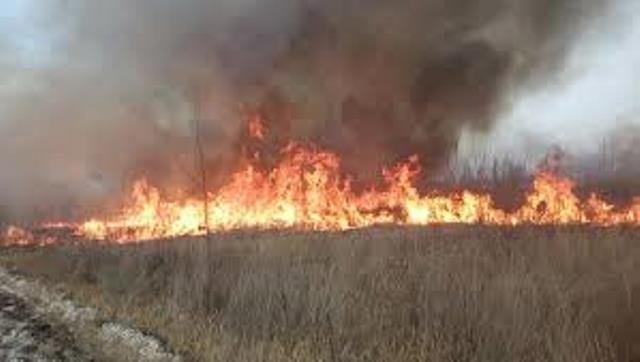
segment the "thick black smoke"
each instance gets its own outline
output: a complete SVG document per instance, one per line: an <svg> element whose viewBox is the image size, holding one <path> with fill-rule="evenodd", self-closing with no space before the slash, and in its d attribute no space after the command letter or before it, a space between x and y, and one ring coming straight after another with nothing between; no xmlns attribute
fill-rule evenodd
<svg viewBox="0 0 640 362"><path fill-rule="evenodd" d="M541 83L556 73L574 40L606 6L607 0L317 0L298 1L290 0L114 0L110 1L52 0L39 2L35 10L42 28L51 34L48 57L37 66L23 66L17 77L28 86L1 96L3 104L0 164L13 172L0 176L0 197L6 209L18 209L27 214L37 207L99 203L100 196L119 190L124 180L140 173L169 184L189 184L193 171L193 144L195 119L206 150L206 158L212 172L231 168L247 111L263 111L275 140L301 136L338 149L345 157L346 166L364 177L384 164L418 153L426 167L435 170L455 151L461 130L489 131L499 111L510 104L504 95L520 86Z"/></svg>

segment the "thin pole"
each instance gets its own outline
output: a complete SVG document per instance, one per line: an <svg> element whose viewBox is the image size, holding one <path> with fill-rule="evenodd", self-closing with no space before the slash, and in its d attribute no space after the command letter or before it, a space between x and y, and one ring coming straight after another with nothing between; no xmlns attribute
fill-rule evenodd
<svg viewBox="0 0 640 362"><path fill-rule="evenodd" d="M200 131L199 119L195 117L194 122L195 144L195 151L197 158L198 167L200 172L201 178L201 188L203 200L204 214L204 224L207 236L209 236L210 229L209 226L209 204L207 192L207 177L205 163L205 157L202 146Z"/></svg>

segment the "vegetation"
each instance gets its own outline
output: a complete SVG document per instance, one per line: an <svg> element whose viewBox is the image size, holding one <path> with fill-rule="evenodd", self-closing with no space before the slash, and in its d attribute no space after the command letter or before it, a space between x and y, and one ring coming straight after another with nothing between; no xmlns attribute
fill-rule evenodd
<svg viewBox="0 0 640 362"><path fill-rule="evenodd" d="M247 231L213 235L206 239L171 240L121 246L92 243L62 245L32 249L5 249L0 260L8 267L63 287L79 300L97 307L107 317L132 323L165 339L172 348L194 360L231 361L277 360L380 361L596 361L640 359L640 345L636 342L640 334L640 231L634 228L548 227L498 228L494 227L436 226L425 228L376 228L337 233L269 232Z"/></svg>

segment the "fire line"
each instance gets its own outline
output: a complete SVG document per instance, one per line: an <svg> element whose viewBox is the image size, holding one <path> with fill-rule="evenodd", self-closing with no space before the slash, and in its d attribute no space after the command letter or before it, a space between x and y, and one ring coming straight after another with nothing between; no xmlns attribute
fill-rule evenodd
<svg viewBox="0 0 640 362"><path fill-rule="evenodd" d="M281 151L281 161L270 170L261 169L257 162L251 163L231 176L229 182L214 192L208 192L207 209L202 199L170 200L163 198L159 190L143 179L134 183L126 204L118 213L103 219L92 219L77 223L46 223L44 227L69 229L75 237L94 240L113 240L121 243L182 236L205 234L204 220L207 215L209 232L214 232L248 228L260 229L343 230L384 224L407 225L459 224L509 225L558 225L581 224L604 226L640 224L640 197L636 197L626 208L616 208L594 192L586 199L581 199L574 193L575 181L548 171L539 171L523 204L512 213L496 208L491 195L466 191L456 192L445 195L431 193L421 194L415 184L421 173L417 157L383 171L384 185L361 192L352 191L351 178L342 174L339 155L311 145L292 142ZM28 231L17 227L10 227L4 234L4 244L56 243L56 237L37 238ZM251 137L262 141L265 136L265 127L256 119L251 119L249 130Z"/></svg>

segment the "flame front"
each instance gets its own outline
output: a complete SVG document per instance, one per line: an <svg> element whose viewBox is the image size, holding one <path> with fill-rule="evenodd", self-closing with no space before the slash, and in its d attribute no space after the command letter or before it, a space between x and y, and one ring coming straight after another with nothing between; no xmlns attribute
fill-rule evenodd
<svg viewBox="0 0 640 362"><path fill-rule="evenodd" d="M126 206L113 216L103 219L93 219L80 223L65 223L45 224L44 228L66 228L80 238L128 242L191 235L201 235L210 232L248 228L261 229L343 230L383 224L409 225L458 224L515 225L526 224L543 225L586 224L609 226L625 224L640 224L640 198L636 198L627 208L616 208L594 193L584 201L574 194L574 181L546 171L538 173L523 205L514 211L508 212L495 207L491 195L464 191L449 194L421 193L415 185L421 171L416 157L383 172L384 182L382 186L362 192L353 191L350 178L341 173L339 156L310 145L291 143L282 150L279 163L271 169L264 169L256 159L231 176L228 183L214 192L208 192L206 202L201 198L174 200L164 198L160 191L144 180L137 181L133 186ZM28 231L11 226L3 237L7 244L32 244L41 242ZM260 118L249 121L249 135L257 141L264 140L266 129ZM44 243L54 242L49 236Z"/></svg>
<svg viewBox="0 0 640 362"><path fill-rule="evenodd" d="M164 200L158 190L143 180L136 182L130 195L130 204L114 217L103 220L95 219L71 226L80 237L95 239L111 239L123 242L189 235L201 235L210 232L247 228L268 229L291 228L310 230L342 230L382 224L413 225L425 225L449 223L503 225L536 224L589 224L605 226L640 223L640 199L635 199L631 206L618 210L594 194L584 201L574 194L574 181L548 172L539 172L524 205L511 213L495 207L491 196L467 191L445 195L437 194L421 194L415 185L420 172L416 158L383 172L385 182L383 187L359 193L352 191L350 179L340 173L340 158L335 154L304 145L292 143L282 151L282 159L276 168L265 170L252 163L233 175L228 183L213 193L209 193L206 208L203 200L195 198L177 201ZM209 215L205 219L205 208Z"/></svg>

